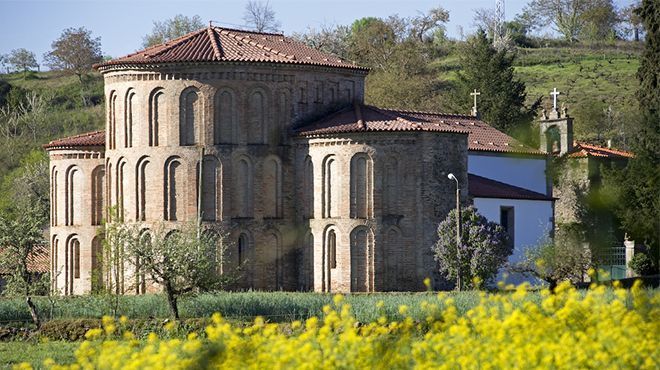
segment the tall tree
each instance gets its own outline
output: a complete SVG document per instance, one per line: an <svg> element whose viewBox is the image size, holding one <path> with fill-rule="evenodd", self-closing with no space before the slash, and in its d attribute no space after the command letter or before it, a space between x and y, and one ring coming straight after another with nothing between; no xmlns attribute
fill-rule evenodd
<svg viewBox="0 0 660 370"><path fill-rule="evenodd" d="M26 73L33 68L39 68L36 58L35 53L23 48L13 50L7 55L6 59L6 63L13 67L14 70L19 71Z"/></svg>
<svg viewBox="0 0 660 370"><path fill-rule="evenodd" d="M69 28L64 30L60 37L52 43L52 50L43 56L51 68L62 70L76 75L82 83L83 76L90 72L93 64L100 62L102 58L100 37L92 38L92 32L82 27L78 28Z"/></svg>
<svg viewBox="0 0 660 370"><path fill-rule="evenodd" d="M243 19L249 27L258 32L278 32L281 26L280 22L276 19L275 12L270 5L269 1L255 0L250 0L246 3Z"/></svg>
<svg viewBox="0 0 660 370"><path fill-rule="evenodd" d="M568 41L576 41L589 32L601 33L610 31L616 22L617 16L612 0L532 0L524 9L524 16L537 28L543 28L550 24Z"/></svg>
<svg viewBox="0 0 660 370"><path fill-rule="evenodd" d="M173 18L162 21L154 21L151 33L144 36L143 41L143 47L148 47L166 42L202 28L205 27L199 15L195 15L190 17L179 14L173 17Z"/></svg>
<svg viewBox="0 0 660 370"><path fill-rule="evenodd" d="M638 123L632 148L635 154L624 170L615 172L607 179L610 186L619 197L617 213L624 229L632 238L647 245L657 265L660 258L660 123L660 111L660 4L654 0L644 0L636 11L641 18L647 33L645 47L637 74L640 86L637 95L641 117Z"/></svg>
<svg viewBox="0 0 660 370"><path fill-rule="evenodd" d="M524 131L532 121L539 104L540 99L530 107L525 106L526 93L524 83L515 78L513 64L515 54L504 49L499 51L495 49L483 30L479 30L476 34L468 39L461 53L460 62L462 69L458 74L456 90L454 97L455 106L467 112L472 104L469 93L476 89L481 93L478 103L478 110L484 120L500 130L518 136L522 134L519 130Z"/></svg>

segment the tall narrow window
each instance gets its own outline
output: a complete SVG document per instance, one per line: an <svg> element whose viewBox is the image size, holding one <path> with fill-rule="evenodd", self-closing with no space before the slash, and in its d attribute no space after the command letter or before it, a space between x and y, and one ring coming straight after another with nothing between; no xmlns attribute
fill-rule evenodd
<svg viewBox="0 0 660 370"><path fill-rule="evenodd" d="M400 195L399 190L399 183L398 162L394 157L388 159L385 165L383 180L383 187L384 191L383 196L383 214L399 214L400 212L398 203L398 199Z"/></svg>
<svg viewBox="0 0 660 370"><path fill-rule="evenodd" d="M149 172L150 162L149 157L143 157L138 162L136 168L136 188L135 192L136 218L139 221L146 221L147 217L147 209L148 205L147 198L147 179L149 176Z"/></svg>
<svg viewBox="0 0 660 370"><path fill-rule="evenodd" d="M50 201L51 203L51 226L58 226L58 172L55 167L53 167L51 173L50 189L51 197Z"/></svg>
<svg viewBox="0 0 660 370"><path fill-rule="evenodd" d="M236 163L235 171L236 187L234 204L236 217L253 217L253 174L251 162L248 157L241 157Z"/></svg>
<svg viewBox="0 0 660 370"><path fill-rule="evenodd" d="M174 221L184 218L184 193L185 189L184 180L184 172L181 163L178 159L178 156L167 160L165 164L165 188L164 190L165 220Z"/></svg>
<svg viewBox="0 0 660 370"><path fill-rule="evenodd" d="M104 197L104 184L105 170L103 166L97 166L92 173L92 184L91 205L92 225L101 225L103 217Z"/></svg>
<svg viewBox="0 0 660 370"><path fill-rule="evenodd" d="M365 153L359 153L354 156L351 161L350 184L350 216L353 218L366 218L371 216L371 190L372 180L371 160Z"/></svg>
<svg viewBox="0 0 660 370"><path fill-rule="evenodd" d="M263 172L263 180L264 188L263 192L264 196L264 216L270 218L277 218L282 217L282 184L281 165L279 159L270 156L265 162Z"/></svg>
<svg viewBox="0 0 660 370"><path fill-rule="evenodd" d="M201 208L202 214L202 219L206 221L215 221L217 217L218 201L218 197L221 193L221 189L219 189L220 179L221 179L219 161L213 156L206 156L203 161L202 172L202 204Z"/></svg>
<svg viewBox="0 0 660 370"><path fill-rule="evenodd" d="M126 162L124 159L120 159L117 165L116 183L116 187L117 213L121 221L126 220L125 203L125 182Z"/></svg>
<svg viewBox="0 0 660 370"><path fill-rule="evenodd" d="M159 143L165 143L165 139L160 136L165 134L165 130L161 129L162 124L163 126L165 115L165 96L162 88L157 88L151 92L149 100L149 114L148 137L148 142L149 146L159 146Z"/></svg>
<svg viewBox="0 0 660 370"><path fill-rule="evenodd" d="M268 233L264 239L264 249L259 251L258 258L260 261L261 270L259 275L262 282L261 288L269 290L276 290L282 288L282 277L281 244L279 236L275 233Z"/></svg>
<svg viewBox="0 0 660 370"><path fill-rule="evenodd" d="M509 245L514 245L515 239L514 241L515 233L515 226L514 207L504 206L500 206L500 224L507 234L508 238Z"/></svg>
<svg viewBox="0 0 660 370"><path fill-rule="evenodd" d="M314 218L314 172L313 163L311 157L307 156L304 163L303 184L303 217L308 218Z"/></svg>
<svg viewBox="0 0 660 370"><path fill-rule="evenodd" d="M273 128L273 131L275 131L275 135L272 136L276 137L279 141L279 143L285 143L288 138L288 127L291 120L291 104L290 93L287 89L286 91L280 91L278 94L278 120L277 127Z"/></svg>
<svg viewBox="0 0 660 370"><path fill-rule="evenodd" d="M82 206L81 202L82 192L81 186L83 181L81 171L75 166L68 169L66 176L66 181L65 186L66 190L65 195L65 225L81 225L80 213L82 210Z"/></svg>
<svg viewBox="0 0 660 370"><path fill-rule="evenodd" d="M325 158L323 162L323 171L322 175L323 179L322 200L322 211L323 209L322 217L327 218L336 217L338 214L338 189L336 175L336 162L335 157L331 155Z"/></svg>
<svg viewBox="0 0 660 370"><path fill-rule="evenodd" d="M124 147L129 148L133 146L133 126L134 114L133 110L135 97L136 96L135 91L131 89L127 92L124 104L125 105L124 128Z"/></svg>
<svg viewBox="0 0 660 370"><path fill-rule="evenodd" d="M72 254L73 266L73 272L74 278L79 279L80 277L80 243L78 239L74 239L72 242L72 250L73 256Z"/></svg>
<svg viewBox="0 0 660 370"><path fill-rule="evenodd" d="M236 127L236 105L234 95L229 91L223 90L217 92L215 96L214 135L214 144L231 144L236 143L237 128Z"/></svg>
<svg viewBox="0 0 660 370"><path fill-rule="evenodd" d="M248 132L247 133L247 144L262 144L266 142L264 138L265 134L266 100L263 92L258 90L251 93L249 97L247 116L248 116L247 125Z"/></svg>
<svg viewBox="0 0 660 370"><path fill-rule="evenodd" d="M392 227L386 232L385 245L383 249L383 279L381 279L383 283L382 289L388 291L400 290L404 287L400 286L404 276L405 261L407 257L402 247L400 239L400 233L396 228Z"/></svg>
<svg viewBox="0 0 660 370"><path fill-rule="evenodd" d="M239 236L238 243L237 260L239 268L243 263L245 263L247 254L248 243L248 239L246 234L242 234Z"/></svg>
<svg viewBox="0 0 660 370"><path fill-rule="evenodd" d="M200 143L202 114L201 99L200 99L197 88L188 88L181 93L180 104L180 125L179 123L180 146L186 146L193 145Z"/></svg>
<svg viewBox="0 0 660 370"><path fill-rule="evenodd" d="M334 230L330 230L327 237L328 263L329 268L333 269L337 267L337 262L336 239L336 234Z"/></svg>
<svg viewBox="0 0 660 370"><path fill-rule="evenodd" d="M92 239L91 258L91 265L92 269L91 274L91 279L92 291L96 292L100 292L103 284L102 257L103 255L103 249L101 239L97 236Z"/></svg>
<svg viewBox="0 0 660 370"><path fill-rule="evenodd" d="M53 291L57 290L57 281L59 273L58 270L58 249L59 245L57 235L53 235L51 242L51 254L50 252L51 262L50 270L51 276L51 288Z"/></svg>
<svg viewBox="0 0 660 370"><path fill-rule="evenodd" d="M108 100L108 145L109 149L116 149L116 105L117 95L115 91L112 91Z"/></svg>
<svg viewBox="0 0 660 370"><path fill-rule="evenodd" d="M112 187L113 181L112 163L108 159L106 163L106 173L107 177L106 184L106 193L107 197L105 207L106 205L106 210L110 210L110 208L114 206L113 191ZM106 213L108 223L111 222L113 216L111 212Z"/></svg>

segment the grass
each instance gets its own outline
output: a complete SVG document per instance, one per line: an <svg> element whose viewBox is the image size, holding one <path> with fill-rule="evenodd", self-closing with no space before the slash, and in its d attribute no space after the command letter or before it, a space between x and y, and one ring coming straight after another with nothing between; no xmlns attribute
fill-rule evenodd
<svg viewBox="0 0 660 370"><path fill-rule="evenodd" d="M13 366L22 362L30 362L35 369L39 369L43 368L43 362L46 358L50 358L61 364L66 363L72 363L75 359L75 351L78 347L80 343L76 342L54 341L44 342L28 341L22 342L0 342L0 369L11 369Z"/></svg>

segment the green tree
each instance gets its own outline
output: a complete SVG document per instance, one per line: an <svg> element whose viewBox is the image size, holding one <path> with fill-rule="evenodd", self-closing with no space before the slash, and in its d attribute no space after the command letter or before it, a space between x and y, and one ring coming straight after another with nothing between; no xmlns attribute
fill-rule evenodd
<svg viewBox="0 0 660 370"><path fill-rule="evenodd" d="M529 127L540 103L540 99L529 107L525 106L526 93L524 84L514 76L513 62L515 58L515 54L504 49L499 51L495 49L483 30L479 30L476 34L468 39L460 55L460 62L462 69L457 76L456 91L453 95L453 101L457 108L467 112L473 103L469 94L475 89L481 93L478 103L478 108L482 118L496 128L515 136L521 137Z"/></svg>
<svg viewBox="0 0 660 370"><path fill-rule="evenodd" d="M0 269L8 272L7 285L4 294L24 297L34 323L38 328L41 323L39 312L32 301L32 296L36 294L45 294L48 290L48 277L37 277L30 269L31 262L41 254L47 254L47 242L44 238L44 228L47 223L47 211L44 216L43 208L37 203L34 207L26 201L34 198L29 189L25 195L20 194L16 195L21 198L15 206L14 212L10 214L4 213L0 214Z"/></svg>
<svg viewBox="0 0 660 370"><path fill-rule="evenodd" d="M64 30L59 38L52 43L52 50L43 56L51 68L68 72L77 76L82 84L83 76L91 71L93 64L100 62L102 58L100 37L92 38L92 32L82 27L78 28L69 28Z"/></svg>
<svg viewBox="0 0 660 370"><path fill-rule="evenodd" d="M6 63L10 65L14 70L23 72L25 77L28 71L39 67L34 53L23 48L13 50L7 55L6 59Z"/></svg>
<svg viewBox="0 0 660 370"><path fill-rule="evenodd" d="M190 17L179 14L173 17L173 18L162 21L154 21L151 33L144 36L143 39L143 47L148 47L163 43L200 29L204 27L201 17L197 15Z"/></svg>
<svg viewBox="0 0 660 370"><path fill-rule="evenodd" d="M508 242L508 236L501 226L488 220L477 212L474 207L463 208L461 215L461 241L460 250L457 249L456 230L456 210L452 210L440 224L437 231L438 240L432 248L435 259L438 263L440 273L450 280L456 280L460 272L462 286L476 288L475 278L483 282L488 282L495 277L499 269L505 265L509 256L513 253L513 245Z"/></svg>

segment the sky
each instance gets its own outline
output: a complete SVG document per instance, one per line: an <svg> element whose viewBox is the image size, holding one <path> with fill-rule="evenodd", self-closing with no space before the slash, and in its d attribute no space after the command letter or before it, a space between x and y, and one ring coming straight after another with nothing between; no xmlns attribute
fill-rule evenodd
<svg viewBox="0 0 660 370"><path fill-rule="evenodd" d="M247 0L220 0L210 1L178 0L22 0L16 1L0 0L0 54L5 54L16 48L25 48L35 53L40 63L45 52L49 51L52 41L58 38L63 30L70 27L84 27L92 31L93 36L100 36L103 54L118 57L140 49L143 37L152 31L153 22L171 18L178 13L188 16L199 15L205 23L212 19L216 25L239 28L244 24L242 18ZM466 33L474 30L473 11L479 8L494 8L496 0L287 0L269 0L285 34L289 35L294 32L304 32L308 27L317 28L323 25L350 24L356 19L369 16L384 17L395 14L405 17L412 16L438 6L447 9L451 15L446 31L451 38L460 38L460 28ZM506 19L510 20L523 9L528 0L506 0ZM635 0L614 0L618 7L627 6Z"/></svg>

